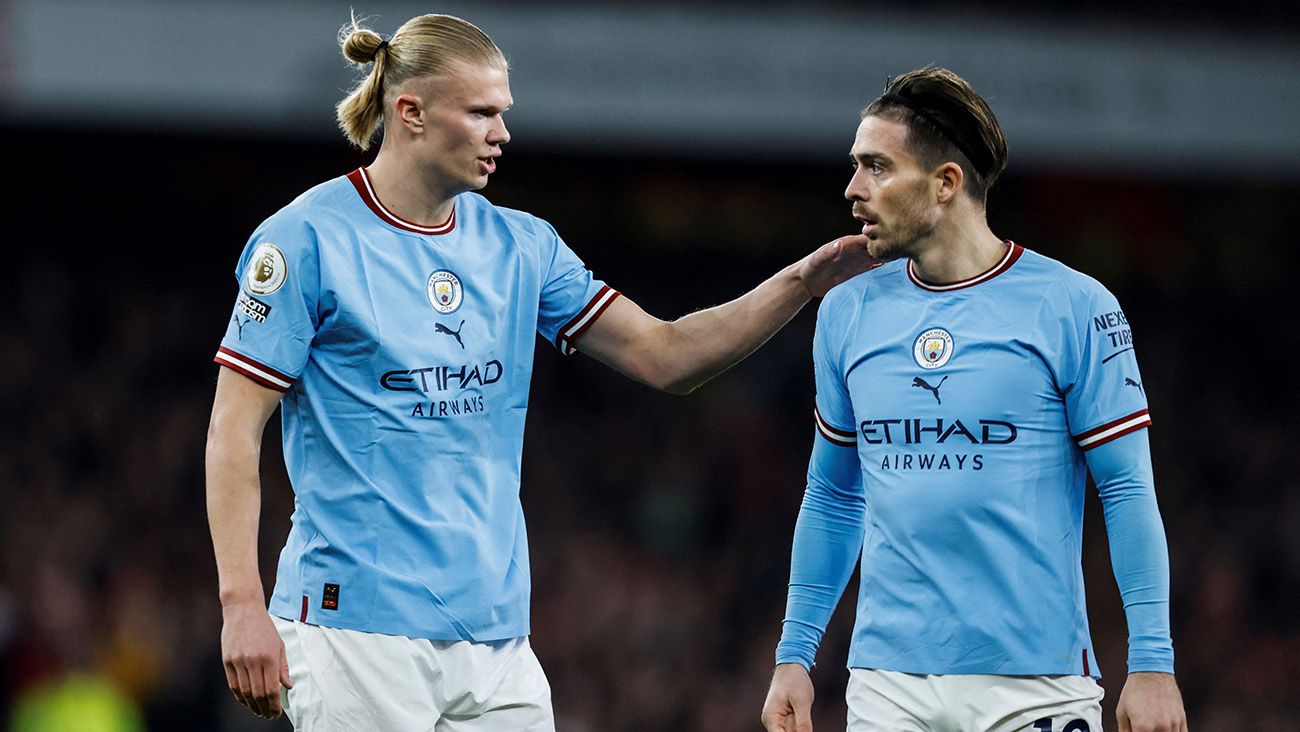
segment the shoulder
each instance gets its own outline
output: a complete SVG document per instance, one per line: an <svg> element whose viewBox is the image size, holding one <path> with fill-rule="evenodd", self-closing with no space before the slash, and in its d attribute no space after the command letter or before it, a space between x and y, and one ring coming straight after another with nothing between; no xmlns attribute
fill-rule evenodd
<svg viewBox="0 0 1300 732"><path fill-rule="evenodd" d="M814 358L835 358L859 330L857 326L863 312L871 307L869 303L876 298L890 298L902 281L905 260L896 260L880 264L832 288L823 298L818 309L814 341Z"/></svg>
<svg viewBox="0 0 1300 732"><path fill-rule="evenodd" d="M819 321L849 317L860 311L864 303L872 298L886 296L903 282L905 258L882 263L832 288L823 298L819 308Z"/></svg>
<svg viewBox="0 0 1300 732"><path fill-rule="evenodd" d="M1022 277L1040 281L1035 286L1041 286L1044 294L1047 298L1061 305L1075 308L1080 307L1089 308L1095 302L1114 302L1114 296L1100 281L1057 260L1024 247L1020 264Z"/></svg>
<svg viewBox="0 0 1300 732"><path fill-rule="evenodd" d="M559 237L553 226L546 221L532 214L515 209L496 205L481 195L470 192L461 194L457 199L458 205L463 208L463 214L458 212L458 217L475 220L485 225L498 227L507 231L517 238L543 240L555 239Z"/></svg>
<svg viewBox="0 0 1300 732"><path fill-rule="evenodd" d="M342 224L344 207L339 206L341 197L356 194L346 177L341 176L314 186L301 194L269 217L260 225L254 235L255 239L278 239L287 247L298 249L315 245L319 229Z"/></svg>

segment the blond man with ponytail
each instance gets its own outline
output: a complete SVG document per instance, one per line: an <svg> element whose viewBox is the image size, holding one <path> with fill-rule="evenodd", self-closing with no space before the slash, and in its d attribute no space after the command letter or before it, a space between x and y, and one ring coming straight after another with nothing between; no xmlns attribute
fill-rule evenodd
<svg viewBox="0 0 1300 732"><path fill-rule="evenodd" d="M298 729L407 731L554 730L549 685L530 647L528 546L518 494L523 430L537 332L566 354L582 351L630 377L672 393L687 393L753 352L810 300L870 266L863 236L844 237L819 248L736 300L668 322L650 316L593 275L545 220L494 205L480 195L510 138L503 116L512 103L505 57L489 38L469 22L443 14L412 18L387 39L353 21L341 38L344 55L368 73L338 107L339 124L350 142L364 150L382 129L381 146L372 164L314 187L266 220L252 235L235 270L241 290L216 360L220 368L207 446L207 499L223 609L222 658L231 691L249 710L271 719L286 709ZM258 571L259 455L263 428L277 405L281 407L285 461L297 497L268 609Z"/></svg>

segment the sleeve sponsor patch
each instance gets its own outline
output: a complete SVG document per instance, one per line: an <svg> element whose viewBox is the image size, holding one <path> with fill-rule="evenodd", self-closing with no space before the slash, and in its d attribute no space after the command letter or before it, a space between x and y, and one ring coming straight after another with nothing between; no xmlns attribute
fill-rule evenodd
<svg viewBox="0 0 1300 732"><path fill-rule="evenodd" d="M1122 353L1133 350L1133 337L1131 328L1122 310L1117 310L1093 316L1092 321L1093 332L1099 334L1100 353L1104 354L1101 360L1104 364Z"/></svg>
<svg viewBox="0 0 1300 732"><path fill-rule="evenodd" d="M265 323L267 317L270 313L272 309L271 305L253 297L246 292L241 291L237 303L237 308L246 315L253 320L260 323Z"/></svg>
<svg viewBox="0 0 1300 732"><path fill-rule="evenodd" d="M279 290L287 278L288 266L285 256L277 246L269 242L264 242L255 249L249 261L245 275L246 287L252 293L258 295L269 295Z"/></svg>

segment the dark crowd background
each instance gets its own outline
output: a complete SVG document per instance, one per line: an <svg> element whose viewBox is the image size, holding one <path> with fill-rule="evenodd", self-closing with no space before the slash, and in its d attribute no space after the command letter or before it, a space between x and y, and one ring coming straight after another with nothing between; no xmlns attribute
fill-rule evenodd
<svg viewBox="0 0 1300 732"><path fill-rule="evenodd" d="M9 302L0 329L0 715L15 730L273 730L288 726L259 720L238 707L227 692L219 658L220 610L205 513L203 471L205 430L218 367L211 362L235 298L234 262L253 227L304 189L367 161L338 142L191 137L49 127L5 129L11 183L4 210L7 262L0 275ZM534 561L533 644L551 679L560 731L756 730L784 607L790 541L813 437L810 344L815 304L746 362L687 397L671 397L631 382L581 355L569 360L539 342L525 450L523 493ZM1172 618L1179 677L1194 731L1300 730L1300 479L1296 472L1296 278L1297 184L1237 179L1094 176L1078 169L1017 169L991 193L994 231L1093 275L1117 293L1133 326L1155 426L1151 429L1158 490L1172 557ZM495 201L550 220L593 270L654 314L671 318L735 297L814 246L855 229L842 193L850 168L817 162L572 155L511 144L486 194ZM1125 626L1095 493L1089 496L1084 562L1092 627L1107 694L1107 730L1125 673ZM817 729L842 729L844 670L855 588L852 584L818 657ZM265 440L261 561L269 585L293 503L274 421Z"/></svg>

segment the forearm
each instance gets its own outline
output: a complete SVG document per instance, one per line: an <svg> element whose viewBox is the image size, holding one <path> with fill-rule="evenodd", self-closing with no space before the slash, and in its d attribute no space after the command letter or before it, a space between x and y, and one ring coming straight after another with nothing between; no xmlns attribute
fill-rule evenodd
<svg viewBox="0 0 1300 732"><path fill-rule="evenodd" d="M792 319L811 298L809 292L796 275L796 265L790 265L744 295L727 303L693 313L671 322L662 323L642 355L649 370L648 381L659 388L675 393L688 393L742 360L756 350Z"/></svg>
<svg viewBox="0 0 1300 732"><path fill-rule="evenodd" d="M812 297L820 297L837 284L868 269L874 262L867 253L867 236L850 236L829 242L733 301L668 322L649 316L627 297L616 298L576 341L576 348L635 379L659 389L682 395L691 391L752 353L788 322Z"/></svg>
<svg viewBox="0 0 1300 732"><path fill-rule="evenodd" d="M1169 560L1165 534L1156 500L1146 431L1142 430L1089 451L1088 461L1102 500L1113 568L1125 609L1129 631L1129 672L1173 672L1173 653L1169 620Z"/></svg>
<svg viewBox="0 0 1300 732"><path fill-rule="evenodd" d="M811 666L825 629L850 577L862 546L866 513L861 491L861 480L855 449L832 445L819 437L814 449L808 484L795 529L786 615L776 657L776 663L797 663L807 668Z"/></svg>
<svg viewBox="0 0 1300 732"><path fill-rule="evenodd" d="M260 484L258 470L260 447L257 442L244 436L212 430L209 436L206 455L206 502L210 529L218 571L220 599L223 605L246 603L265 604L265 598L258 566L257 539L260 514Z"/></svg>

